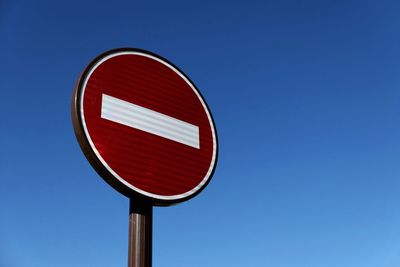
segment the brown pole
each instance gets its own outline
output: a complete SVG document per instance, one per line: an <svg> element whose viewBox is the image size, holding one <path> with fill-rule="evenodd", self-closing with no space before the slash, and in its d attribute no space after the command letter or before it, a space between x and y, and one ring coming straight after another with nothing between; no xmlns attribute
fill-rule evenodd
<svg viewBox="0 0 400 267"><path fill-rule="evenodd" d="M151 203L146 202L138 200L130 199L129 227L128 261L128 267L152 267L152 218L153 208Z"/></svg>

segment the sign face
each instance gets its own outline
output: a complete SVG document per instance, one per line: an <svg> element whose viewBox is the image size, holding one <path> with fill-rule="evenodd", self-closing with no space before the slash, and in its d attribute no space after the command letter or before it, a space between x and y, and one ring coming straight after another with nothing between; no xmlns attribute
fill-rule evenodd
<svg viewBox="0 0 400 267"><path fill-rule="evenodd" d="M104 53L90 63L81 76L74 93L72 112L73 122L76 135L83 151L91 164L102 177L117 190L129 197L140 197L151 201L155 205L169 205L189 199L201 191L208 183L214 171L217 159L217 136L212 116L202 96L187 76L171 63L157 55L143 50L126 48L114 50Z"/></svg>

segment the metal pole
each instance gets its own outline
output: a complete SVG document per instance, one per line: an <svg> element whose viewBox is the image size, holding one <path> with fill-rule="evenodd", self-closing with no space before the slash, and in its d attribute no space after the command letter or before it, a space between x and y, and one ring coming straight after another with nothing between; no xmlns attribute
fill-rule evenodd
<svg viewBox="0 0 400 267"><path fill-rule="evenodd" d="M129 229L128 259L128 267L152 267L152 218L153 208L151 203L146 202L138 200L130 199Z"/></svg>

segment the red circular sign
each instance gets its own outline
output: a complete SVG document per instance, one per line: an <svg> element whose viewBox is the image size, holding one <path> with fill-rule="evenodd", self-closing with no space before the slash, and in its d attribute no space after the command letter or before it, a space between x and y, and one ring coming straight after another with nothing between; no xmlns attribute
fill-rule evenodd
<svg viewBox="0 0 400 267"><path fill-rule="evenodd" d="M90 63L82 75L76 88L73 103L73 112L74 129L82 149L92 165L107 182L122 193L130 197L143 197L149 199L156 205L166 205L183 201L199 193L209 181L214 171L217 158L217 140L215 128L211 114L202 96L187 76L170 62L152 53L137 49L119 49L104 53Z"/></svg>

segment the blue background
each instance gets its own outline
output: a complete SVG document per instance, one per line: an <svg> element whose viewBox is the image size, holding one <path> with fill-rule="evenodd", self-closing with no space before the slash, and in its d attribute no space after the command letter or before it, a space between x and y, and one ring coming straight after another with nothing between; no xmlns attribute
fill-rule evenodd
<svg viewBox="0 0 400 267"><path fill-rule="evenodd" d="M197 197L178 206L154 209L154 266L184 266L365 267L400 267L400 128L399 124L400 106L400 5L398 1L78 1L43 1L1 0L0 5L0 86L1 90L0 175L0 267L127 266L128 200L106 184L88 164L75 139L70 118L70 103L72 91L81 71L97 55L107 50L120 47L137 47L152 51L167 58L190 76L207 100L216 121L220 144L219 162L211 184Z"/></svg>

